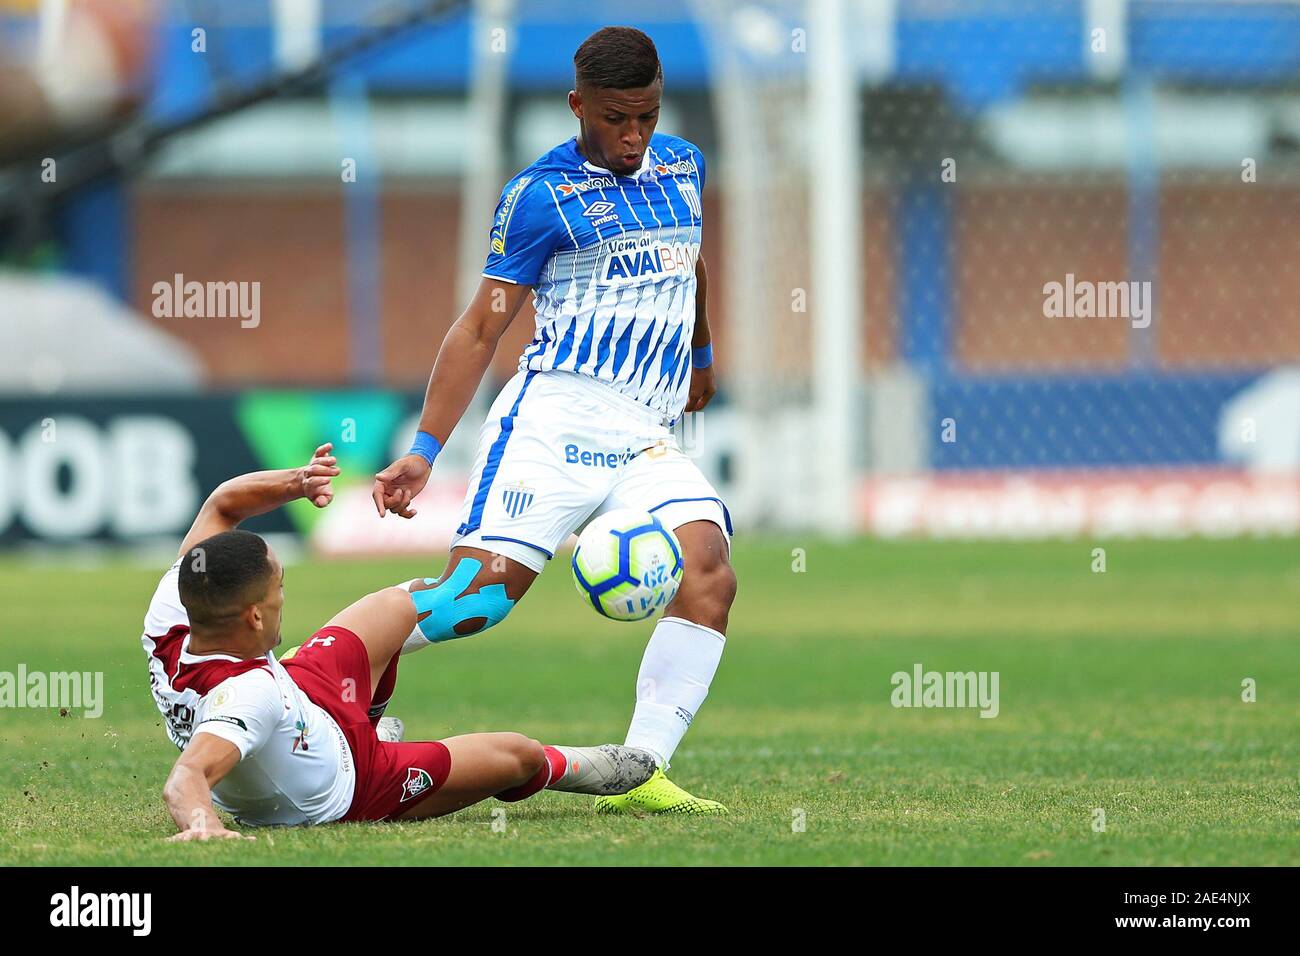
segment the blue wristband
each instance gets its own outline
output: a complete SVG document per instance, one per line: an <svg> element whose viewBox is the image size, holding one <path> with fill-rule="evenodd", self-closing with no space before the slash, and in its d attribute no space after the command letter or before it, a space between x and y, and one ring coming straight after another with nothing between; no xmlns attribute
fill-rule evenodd
<svg viewBox="0 0 1300 956"><path fill-rule="evenodd" d="M704 368L713 364L713 356L711 342L701 347L692 349L692 364L693 368Z"/></svg>
<svg viewBox="0 0 1300 956"><path fill-rule="evenodd" d="M418 431L414 441L407 454L418 455L426 460L431 467L435 459L443 447L436 437L424 431Z"/></svg>

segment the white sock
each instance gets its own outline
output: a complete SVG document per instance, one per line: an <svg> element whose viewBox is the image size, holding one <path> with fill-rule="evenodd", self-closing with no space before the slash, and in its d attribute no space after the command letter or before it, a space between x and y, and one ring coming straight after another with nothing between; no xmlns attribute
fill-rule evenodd
<svg viewBox="0 0 1300 956"><path fill-rule="evenodd" d="M678 618L666 617L659 621L646 647L637 680L637 702L625 742L625 746L642 748L653 753L662 767L666 767L707 694L721 658L726 636L710 628Z"/></svg>
<svg viewBox="0 0 1300 956"><path fill-rule="evenodd" d="M421 650L426 647L431 646L431 642L425 637L417 625L406 639L399 653L404 656L415 651Z"/></svg>
<svg viewBox="0 0 1300 956"><path fill-rule="evenodd" d="M402 656L415 651L420 650L431 645L430 641L426 638L417 623L406 639L400 652ZM412 584L418 581L422 582L423 578L416 578L395 586L409 592Z"/></svg>

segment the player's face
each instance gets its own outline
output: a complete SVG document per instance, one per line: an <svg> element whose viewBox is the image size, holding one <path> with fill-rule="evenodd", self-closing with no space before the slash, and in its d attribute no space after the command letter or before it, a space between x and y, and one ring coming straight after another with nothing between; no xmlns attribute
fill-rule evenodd
<svg viewBox="0 0 1300 956"><path fill-rule="evenodd" d="M657 80L649 86L636 89L586 89L569 92L569 104L580 124L579 145L589 162L620 175L629 175L639 168L658 120L663 81Z"/></svg>

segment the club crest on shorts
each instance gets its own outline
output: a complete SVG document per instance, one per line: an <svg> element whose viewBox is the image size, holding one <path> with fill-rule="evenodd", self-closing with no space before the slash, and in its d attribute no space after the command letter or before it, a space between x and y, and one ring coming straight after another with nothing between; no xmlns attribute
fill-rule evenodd
<svg viewBox="0 0 1300 956"><path fill-rule="evenodd" d="M511 518L516 518L524 512L532 503L534 499L534 488L517 483L505 486L502 492L502 501L507 514Z"/></svg>
<svg viewBox="0 0 1300 956"><path fill-rule="evenodd" d="M401 802L403 803L415 798L429 789L434 785L432 779L427 771L419 768L408 768L407 776L403 784Z"/></svg>

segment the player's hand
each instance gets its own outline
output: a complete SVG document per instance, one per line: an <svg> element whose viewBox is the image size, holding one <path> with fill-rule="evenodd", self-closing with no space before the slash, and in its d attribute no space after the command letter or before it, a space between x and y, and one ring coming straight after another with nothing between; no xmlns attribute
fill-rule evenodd
<svg viewBox="0 0 1300 956"><path fill-rule="evenodd" d="M223 827L210 829L200 828L186 829L168 838L166 842L183 842L204 841L212 839L236 839L252 841L256 839L254 836L240 833Z"/></svg>
<svg viewBox="0 0 1300 956"><path fill-rule="evenodd" d="M685 412L693 412L702 410L716 394L714 367L710 365L703 368L692 368L688 401L684 409Z"/></svg>
<svg viewBox="0 0 1300 956"><path fill-rule="evenodd" d="M406 455L393 463L387 468L376 474L372 495L380 518L390 511L404 518L412 518L417 512L408 506L425 486L431 473L431 465L420 455Z"/></svg>
<svg viewBox="0 0 1300 956"><path fill-rule="evenodd" d="M325 443L317 448L311 460L300 472L300 480L302 497L306 498L319 508L325 508L332 500L334 495L331 480L341 473L337 465L337 460L331 453L333 443Z"/></svg>

